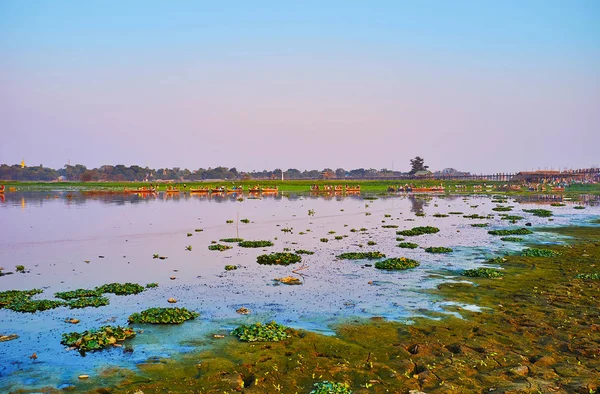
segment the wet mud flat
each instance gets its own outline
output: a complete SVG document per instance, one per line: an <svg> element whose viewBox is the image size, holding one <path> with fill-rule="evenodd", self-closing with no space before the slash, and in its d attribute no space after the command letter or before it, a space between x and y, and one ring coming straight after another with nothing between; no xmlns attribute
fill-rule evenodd
<svg viewBox="0 0 600 394"><path fill-rule="evenodd" d="M414 324L404 324L377 318L349 321L336 327L336 337L299 330L290 330L291 337L280 342L266 343L244 343L228 336L216 341L210 336L198 338L196 345L215 342L209 350L188 353L174 358L153 358L139 365L136 371L125 369L107 369L100 375L65 390L69 392L116 393L309 393L316 382L326 380L347 383L354 393L407 393L414 390L430 393L596 393L600 379L600 318L599 314L600 280L580 279L577 275L598 273L600 269L600 227L566 227L546 230L572 237L567 244L543 246L561 254L551 257L507 256L502 265L504 276L500 278L469 278L469 282L461 281L441 284L430 293L447 301L480 305L482 312L474 312L456 307L445 307L461 317L430 312L430 318L414 318ZM55 389L39 390L35 392L62 392Z"/></svg>

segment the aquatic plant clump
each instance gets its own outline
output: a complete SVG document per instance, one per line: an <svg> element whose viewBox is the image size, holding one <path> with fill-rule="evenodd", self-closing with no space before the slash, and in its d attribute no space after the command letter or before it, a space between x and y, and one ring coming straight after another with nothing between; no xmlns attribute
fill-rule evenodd
<svg viewBox="0 0 600 394"><path fill-rule="evenodd" d="M462 274L463 276L472 277L476 277L493 278L500 277L504 275L503 273L497 270L490 268L475 268L477 269L472 269L464 271Z"/></svg>
<svg viewBox="0 0 600 394"><path fill-rule="evenodd" d="M524 240L524 238L518 237L502 237L501 240L507 242L523 242Z"/></svg>
<svg viewBox="0 0 600 394"><path fill-rule="evenodd" d="M525 228L521 228L519 229L510 229L492 230L488 231L488 234L492 235L501 236L520 235L524 235L533 234L533 232L532 231Z"/></svg>
<svg viewBox="0 0 600 394"><path fill-rule="evenodd" d="M477 214L472 214L470 215L463 215L464 218L473 219L487 219L488 217L489 216L484 216Z"/></svg>
<svg viewBox="0 0 600 394"><path fill-rule="evenodd" d="M524 219L522 216L514 215L503 215L502 217L501 215L501 220L505 220L516 221Z"/></svg>
<svg viewBox="0 0 600 394"><path fill-rule="evenodd" d="M208 249L212 251L224 251L230 249L232 249L232 246L219 244L212 244L208 246Z"/></svg>
<svg viewBox="0 0 600 394"><path fill-rule="evenodd" d="M154 308L150 308L138 313L137 312L130 315L128 319L129 323L138 323L161 324L180 324L188 320L192 320L199 316L199 313L190 311L185 308L160 308L156 307Z"/></svg>
<svg viewBox="0 0 600 394"><path fill-rule="evenodd" d="M141 293L146 288L138 284L128 282L123 284L117 283L106 284L95 288L101 293L111 293L117 295L129 295Z"/></svg>
<svg viewBox="0 0 600 394"><path fill-rule="evenodd" d="M34 289L30 290L11 290L0 292L0 308L4 307L12 303L19 301L29 300L34 295L43 293L43 290L39 289Z"/></svg>
<svg viewBox="0 0 600 394"><path fill-rule="evenodd" d="M18 300L11 303L5 306L6 309L12 310L16 312L21 312L34 313L38 311L43 311L52 309L66 305L64 301L47 300L33 300L26 298L27 299Z"/></svg>
<svg viewBox="0 0 600 394"><path fill-rule="evenodd" d="M427 247L429 248L425 248L425 251L429 253L448 253L453 252L453 249L452 248L444 247Z"/></svg>
<svg viewBox="0 0 600 394"><path fill-rule="evenodd" d="M573 208L578 210L582 210L586 208L585 207L580 205L576 206L573 207Z"/></svg>
<svg viewBox="0 0 600 394"><path fill-rule="evenodd" d="M397 235L410 236L416 236L426 234L432 234L436 233L440 231L439 228L434 227L430 226L426 226L422 227L415 227L409 230L405 230L399 231L396 233Z"/></svg>
<svg viewBox="0 0 600 394"><path fill-rule="evenodd" d="M512 211L512 208L514 207L506 206L499 206L492 208L493 211L504 212Z"/></svg>
<svg viewBox="0 0 600 394"><path fill-rule="evenodd" d="M402 257L398 258L391 258L381 261L376 262L375 268L379 269L388 270L404 270L418 267L421 264L415 260L410 259Z"/></svg>
<svg viewBox="0 0 600 394"><path fill-rule="evenodd" d="M490 226L489 225L488 223L473 223L475 224L471 224L471 227L481 228L486 227Z"/></svg>
<svg viewBox="0 0 600 394"><path fill-rule="evenodd" d="M290 337L288 332L289 328L273 321L265 324L258 322L252 325L242 325L233 330L231 334L238 337L241 341L248 342L277 342Z"/></svg>
<svg viewBox="0 0 600 394"><path fill-rule="evenodd" d="M62 334L61 344L79 349L82 352L93 350L99 350L109 346L114 345L118 342L123 341L136 335L135 331L131 327L111 326L104 326L97 329L87 330L80 333L76 332L66 333Z"/></svg>
<svg viewBox="0 0 600 394"><path fill-rule="evenodd" d="M227 265L223 268L227 271L237 270L238 268L238 266L234 265Z"/></svg>
<svg viewBox="0 0 600 394"><path fill-rule="evenodd" d="M68 300L79 298L90 297L99 297L102 293L96 289L77 289L72 291L60 292L55 293L54 296L61 299Z"/></svg>
<svg viewBox="0 0 600 394"><path fill-rule="evenodd" d="M560 253L549 249L545 249L527 248L522 251L521 255L525 257L555 257L561 254Z"/></svg>
<svg viewBox="0 0 600 394"><path fill-rule="evenodd" d="M530 213L538 217L549 217L553 216L553 215L552 211L544 209L523 209L524 212Z"/></svg>
<svg viewBox="0 0 600 394"><path fill-rule="evenodd" d="M298 254L312 255L316 252L301 249L300 250L296 250L295 253Z"/></svg>
<svg viewBox="0 0 600 394"><path fill-rule="evenodd" d="M409 242L402 242L397 245L397 246L401 248L415 249L418 248L418 244Z"/></svg>
<svg viewBox="0 0 600 394"><path fill-rule="evenodd" d="M380 227L385 228L397 228L400 226L396 225L383 225Z"/></svg>
<svg viewBox="0 0 600 394"><path fill-rule="evenodd" d="M337 256L340 259L353 260L368 259L370 260L384 258L386 257L386 255L380 252L376 251L372 252L351 252L343 253Z"/></svg>
<svg viewBox="0 0 600 394"><path fill-rule="evenodd" d="M438 218L442 218L449 217L449 215L447 214L435 213L437 214L433 214L432 216Z"/></svg>
<svg viewBox="0 0 600 394"><path fill-rule="evenodd" d="M240 238L224 238L219 240L221 242L232 243L236 243L244 241L244 239Z"/></svg>
<svg viewBox="0 0 600 394"><path fill-rule="evenodd" d="M353 394L349 387L346 383L339 383L326 381L322 381L324 382L314 383L315 389L310 392L310 394Z"/></svg>
<svg viewBox="0 0 600 394"><path fill-rule="evenodd" d="M297 263L301 261L301 256L293 253L280 252L278 253L274 253L261 255L257 257L257 263L263 265L282 265L286 266L288 265Z"/></svg>
<svg viewBox="0 0 600 394"><path fill-rule="evenodd" d="M72 309L77 309L89 307L99 307L109 305L109 299L100 295L99 297L84 297L77 299L73 299L66 304Z"/></svg>
<svg viewBox="0 0 600 394"><path fill-rule="evenodd" d="M273 242L266 240L260 240L256 241L242 241L238 243L238 246L246 248L254 248L269 247L274 245Z"/></svg>

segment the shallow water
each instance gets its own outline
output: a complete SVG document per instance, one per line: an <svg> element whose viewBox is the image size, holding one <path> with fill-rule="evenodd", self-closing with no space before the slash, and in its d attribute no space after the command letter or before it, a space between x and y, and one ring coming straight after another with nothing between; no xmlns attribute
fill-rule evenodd
<svg viewBox="0 0 600 394"><path fill-rule="evenodd" d="M478 266L489 257L521 250L524 244L505 242L486 233L488 229L522 227L529 221L537 232L524 238L538 242L561 243L565 238L542 231L544 227L586 224L600 215L600 206L587 205L585 210L573 210L573 202L564 207L551 207L543 201L508 201L515 209L507 213L526 217L515 225L501 219L489 196L392 196L370 201L359 197L271 196L258 199L236 196L210 198L191 195L147 197L115 195L87 196L77 193L9 193L0 205L0 222L5 230L0 241L0 266L11 272L16 264L23 264L31 272L0 277L0 290L42 288L45 292L35 298L52 298L53 292L92 287L111 282L159 283L159 287L133 296L110 296L110 306L72 310L62 308L28 315L0 308L0 334L19 334L20 339L0 343L0 390L48 385L61 387L81 373L95 374L101 368L112 365L130 367L151 357L164 357L210 345L214 333L225 333L241 323L272 320L294 327L332 334L335 325L348 319L378 316L410 322L411 318L432 312L443 312L448 303L423 292L446 280L464 280L459 275L462 270ZM143 326L144 332L129 342L134 353L123 353L122 348L81 355L74 351L66 351L60 343L60 333L94 328L107 323L124 325L131 313L153 306L169 306L168 297L176 297L178 306L201 312L200 318L174 327ZM364 265L375 262L338 260L334 257L344 252L379 250L390 257L403 256L418 260L422 265L416 269L400 272L384 272ZM451 246L455 251L448 254L430 254L421 249L397 248L396 231L426 225L440 227L440 233L405 238L422 246ZM302 255L303 263L286 267L257 265L255 256L284 248L312 250L314 255ZM209 251L206 246L224 237L238 237L250 240L268 239L276 243L273 247L257 249L234 248L223 252ZM435 219L433 213L496 214L491 220L468 219L459 214ZM289 275L298 276L304 281L302 286L277 285L272 279ZM522 212L524 208L544 208L554 211L553 221ZM247 317L235 312L241 305L253 311ZM68 317L80 318L81 324L73 325L63 322ZM471 223L490 222L489 228L473 228ZM223 271L226 264L241 266L237 271ZM169 257L165 260L151 258L154 253ZM398 224L398 228L380 228L385 224ZM39 359L33 361L28 358L35 351ZM334 240L335 235L348 235L343 240ZM476 311L477 305L461 305ZM377 242L376 246L366 246L369 240ZM244 218L250 219L250 224L238 222ZM292 233L282 232L282 228L292 228ZM291 272L304 265L297 275ZM365 227L365 232L350 232ZM422 211L426 217L415 216Z"/></svg>

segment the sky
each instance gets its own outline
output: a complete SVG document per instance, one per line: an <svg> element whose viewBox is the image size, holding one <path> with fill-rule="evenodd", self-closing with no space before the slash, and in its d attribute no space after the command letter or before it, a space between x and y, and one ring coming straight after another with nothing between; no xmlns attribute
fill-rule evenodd
<svg viewBox="0 0 600 394"><path fill-rule="evenodd" d="M600 164L600 1L594 0L352 1L190 1L2 0L0 4L0 163L38 165L60 168L68 162L97 167L105 163L191 169L225 166L247 171L267 169L381 168L409 171L409 160L419 154L433 170L449 167L476 173L507 172L545 168L582 168Z"/></svg>

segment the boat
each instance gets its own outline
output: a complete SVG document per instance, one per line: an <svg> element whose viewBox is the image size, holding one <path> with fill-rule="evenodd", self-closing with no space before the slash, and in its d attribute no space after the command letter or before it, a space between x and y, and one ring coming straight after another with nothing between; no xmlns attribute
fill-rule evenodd
<svg viewBox="0 0 600 394"><path fill-rule="evenodd" d="M6 186L2 185L0 187L0 194L3 194L5 191L5 187Z"/></svg>
<svg viewBox="0 0 600 394"><path fill-rule="evenodd" d="M234 186L231 188L227 188L227 193L243 193L243 186Z"/></svg>
<svg viewBox="0 0 600 394"><path fill-rule="evenodd" d="M273 187L264 187L260 189L261 193L277 193L279 191L277 186Z"/></svg>
<svg viewBox="0 0 600 394"><path fill-rule="evenodd" d="M247 190L251 193L259 193L261 189L259 185L257 185L255 186L250 188Z"/></svg>
<svg viewBox="0 0 600 394"><path fill-rule="evenodd" d="M173 186L168 186L166 190L164 191L167 193L180 193L180 189L179 188L171 187Z"/></svg>
<svg viewBox="0 0 600 394"><path fill-rule="evenodd" d="M334 191L334 187L330 185L325 185L321 188L317 185L315 184L310 187L310 191L316 193L326 193Z"/></svg>
<svg viewBox="0 0 600 394"><path fill-rule="evenodd" d="M197 189L191 188L189 189L190 193L208 193L210 191L209 188L205 187L201 187L199 188L195 188Z"/></svg>
<svg viewBox="0 0 600 394"><path fill-rule="evenodd" d="M361 187L362 186L358 185L353 187L346 186L345 189L346 192L359 192L361 191Z"/></svg>
<svg viewBox="0 0 600 394"><path fill-rule="evenodd" d="M213 193L224 193L226 191L225 187L221 186L219 187L218 187L210 189L210 192Z"/></svg>

